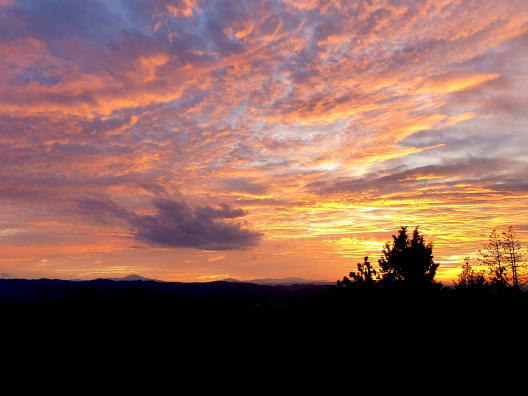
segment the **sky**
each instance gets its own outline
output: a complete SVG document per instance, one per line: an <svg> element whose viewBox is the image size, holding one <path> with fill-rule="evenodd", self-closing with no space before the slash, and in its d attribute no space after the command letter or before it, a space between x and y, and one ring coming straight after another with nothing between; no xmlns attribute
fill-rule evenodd
<svg viewBox="0 0 528 396"><path fill-rule="evenodd" d="M528 243L528 2L521 0L0 0L0 277L87 279L137 274L162 280L185 281L295 277L333 281L349 273L366 254L376 263L384 244L401 226L418 227L432 245L440 281L455 279L466 255L476 259L491 230L513 226L524 246Z"/></svg>

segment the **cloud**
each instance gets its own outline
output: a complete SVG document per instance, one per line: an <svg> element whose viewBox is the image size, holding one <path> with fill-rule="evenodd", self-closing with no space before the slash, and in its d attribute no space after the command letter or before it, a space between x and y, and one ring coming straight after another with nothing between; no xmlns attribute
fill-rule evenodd
<svg viewBox="0 0 528 396"><path fill-rule="evenodd" d="M220 261L226 258L228 256L223 255L222 256L214 257L210 257L206 260L210 263L211 263L215 262Z"/></svg>
<svg viewBox="0 0 528 396"><path fill-rule="evenodd" d="M510 145L514 135L509 133L491 134L483 136L479 133L472 133L456 128L447 128L440 130L425 130L419 131L409 136L397 144L402 146L409 147L423 148L428 147L441 145L443 153L454 153L458 149L467 150L467 147L472 147L474 151L480 151L489 153L502 146L506 146Z"/></svg>
<svg viewBox="0 0 528 396"><path fill-rule="evenodd" d="M421 188L428 187L444 187L443 193L447 191L454 193L459 191L455 185L460 184L466 184L474 187L478 186L482 190L489 189L500 190L523 191L526 187L524 180L526 173L523 169L524 163L510 160L491 158L480 158L469 157L441 161L441 163L402 170L396 169L390 169L384 172L374 172L358 178L342 178L316 181L308 186L310 190L319 194L352 193L359 194L363 193L390 194L406 192L411 192L414 198L430 191L420 193ZM508 171L508 176L503 174Z"/></svg>
<svg viewBox="0 0 528 396"><path fill-rule="evenodd" d="M178 267L176 258L193 249L149 249L147 245L229 249L250 246L260 240L253 228L266 231L266 240L253 247L268 268L299 268L317 264L320 271L342 271L342 264L323 246L315 239L350 232L394 232L393 225L414 222L433 230L440 239L445 229L457 236L461 228L475 236L491 213L493 223L526 224L527 92L528 9L525 0L383 0L361 1L321 0L41 0L0 0L0 201L4 210L0 216L0 227L25 230L15 235L22 248L14 249L12 234L0 236L8 258L32 271L30 264L55 254L54 267L80 267L88 252L107 252L105 257L90 257L89 261L117 262L130 246L130 236L147 242L145 250L134 249L135 261L157 262L164 253L168 268ZM287 262L271 261L272 239L287 239L298 254ZM252 257L234 251L218 265L245 267ZM438 257L445 257L461 246L472 252L461 238L439 246ZM98 219L72 212L72 202L84 201L85 211ZM6 271L19 274L19 267L2 257ZM207 206L207 202L228 202L238 209ZM86 196L106 197L90 203ZM164 201L160 198L180 197L184 200Z"/></svg>
<svg viewBox="0 0 528 396"><path fill-rule="evenodd" d="M245 212L240 209L231 209L228 205L222 204L218 207L205 206L193 208L182 201L178 201L166 199L157 199L152 202L156 213L141 215L127 210L110 200L94 199L85 199L79 202L80 207L84 213L92 215L100 220L117 219L124 220L132 227L135 238L153 244L171 247L192 248L207 250L222 250L243 249L256 244L263 234L243 228L239 223L225 221L245 216Z"/></svg>
<svg viewBox="0 0 528 396"><path fill-rule="evenodd" d="M441 75L437 75L433 76L427 81L420 83L417 88L417 92L430 94L435 93L447 93L465 90L499 78L501 76L497 74L474 74L465 72L467 73L452 73Z"/></svg>
<svg viewBox="0 0 528 396"><path fill-rule="evenodd" d="M259 195L266 193L269 189L269 186L267 186L254 180L249 179L244 177L240 177L236 178L230 178L221 181L227 191L245 193Z"/></svg>

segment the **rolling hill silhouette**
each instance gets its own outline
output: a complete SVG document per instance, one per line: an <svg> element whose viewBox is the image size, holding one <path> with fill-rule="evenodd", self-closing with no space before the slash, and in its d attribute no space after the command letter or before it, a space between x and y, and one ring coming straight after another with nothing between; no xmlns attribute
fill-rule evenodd
<svg viewBox="0 0 528 396"><path fill-rule="evenodd" d="M267 303L288 302L314 294L329 290L330 284L293 283L279 284L260 284L236 281L224 281L185 283L181 282L162 282L135 275L130 275L123 278L103 279L98 279L87 281L79 281L48 279L29 280L25 279L0 279L0 305L15 305L53 303L68 300L83 294L111 299L124 294L128 296L150 294L169 299L175 296L199 300L210 299L231 300L235 299L245 303Z"/></svg>

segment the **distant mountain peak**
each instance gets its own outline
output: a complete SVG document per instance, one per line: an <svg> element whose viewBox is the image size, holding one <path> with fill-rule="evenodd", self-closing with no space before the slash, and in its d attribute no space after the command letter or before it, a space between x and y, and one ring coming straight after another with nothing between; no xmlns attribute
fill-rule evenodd
<svg viewBox="0 0 528 396"><path fill-rule="evenodd" d="M239 283L244 281L237 280L239 279L231 278L226 278L221 280L227 282L232 282L237 283L237 282Z"/></svg>
<svg viewBox="0 0 528 396"><path fill-rule="evenodd" d="M237 282L250 283L260 285L288 285L302 284L321 285L332 284L334 283L329 281L323 280L310 280L302 278L296 277L290 277L286 278L270 278L256 279L243 281L233 278L229 278L223 279L223 281L230 282Z"/></svg>
<svg viewBox="0 0 528 396"><path fill-rule="evenodd" d="M127 275L123 277L119 278L106 278L113 281L157 281L154 279L146 278L136 274L130 274L132 275Z"/></svg>

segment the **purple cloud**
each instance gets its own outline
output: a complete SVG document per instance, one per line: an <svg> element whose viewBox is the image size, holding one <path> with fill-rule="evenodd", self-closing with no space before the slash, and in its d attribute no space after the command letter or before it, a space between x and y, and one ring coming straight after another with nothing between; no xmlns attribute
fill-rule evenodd
<svg viewBox="0 0 528 396"><path fill-rule="evenodd" d="M260 233L243 228L241 224L226 221L244 216L245 212L240 209L233 209L225 203L216 208L209 206L198 207L194 208L182 201L166 199L156 199L152 202L156 210L156 214L140 215L127 210L110 200L104 199L83 199L79 204L83 212L104 221L110 221L107 219L120 219L126 221L132 228L136 239L157 245L181 248L193 248L207 250L222 250L243 249L256 244L262 236Z"/></svg>

